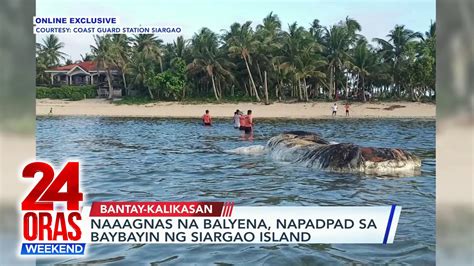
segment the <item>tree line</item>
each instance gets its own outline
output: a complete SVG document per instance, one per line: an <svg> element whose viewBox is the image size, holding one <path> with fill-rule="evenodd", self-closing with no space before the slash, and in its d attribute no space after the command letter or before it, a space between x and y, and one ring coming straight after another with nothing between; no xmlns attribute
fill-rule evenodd
<svg viewBox="0 0 474 266"><path fill-rule="evenodd" d="M95 35L91 51L82 57L83 61L94 60L99 68L104 70L108 78L108 86L111 91L116 80L125 90L126 95L138 95L152 99L181 100L196 98L213 98L218 101L235 98L269 102L273 100L291 100L306 101L318 99L348 99L365 101L372 97L395 100L402 99L417 101L428 99L434 100L436 95L435 84L436 52L436 24L432 23L425 33L414 32L402 25L397 25L383 38L376 38L370 41L360 34L361 26L357 21L348 17L333 26L322 26L316 18L307 29L295 23L288 25L288 30L282 30L282 23L276 14L269 13L257 27L252 27L252 22L234 23L220 34L204 27L188 40L181 36L171 43L164 44L162 40L153 34L125 35ZM49 79L44 70L59 65L65 55L61 50L65 45L54 35L49 35L36 47L37 83L47 84ZM121 77L113 77L111 73L113 69L119 70Z"/></svg>

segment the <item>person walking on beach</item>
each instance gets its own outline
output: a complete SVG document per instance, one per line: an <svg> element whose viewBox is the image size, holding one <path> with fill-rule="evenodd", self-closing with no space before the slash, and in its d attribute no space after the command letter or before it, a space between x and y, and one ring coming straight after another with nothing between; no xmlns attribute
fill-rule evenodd
<svg viewBox="0 0 474 266"><path fill-rule="evenodd" d="M337 103L334 103L333 107L332 105L332 115L333 117L337 115L337 107L338 109Z"/></svg>
<svg viewBox="0 0 474 266"><path fill-rule="evenodd" d="M345 107L345 112L347 118L349 115L349 104L350 103L346 102Z"/></svg>
<svg viewBox="0 0 474 266"><path fill-rule="evenodd" d="M236 112L234 112L233 122L234 126L234 128L239 129L240 127L240 112L237 108Z"/></svg>
<svg viewBox="0 0 474 266"><path fill-rule="evenodd" d="M211 117L209 113L209 110L206 110L204 116L203 114L202 119L204 126L210 126L212 125L212 121Z"/></svg>

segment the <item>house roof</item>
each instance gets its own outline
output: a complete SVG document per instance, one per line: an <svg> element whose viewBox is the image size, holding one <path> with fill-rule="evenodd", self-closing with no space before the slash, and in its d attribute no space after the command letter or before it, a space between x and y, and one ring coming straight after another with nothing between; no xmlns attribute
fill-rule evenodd
<svg viewBox="0 0 474 266"><path fill-rule="evenodd" d="M49 71L69 71L77 67L79 67L85 71L90 72L92 71L93 72L97 71L97 63L93 61L84 61L84 62L62 66L50 68Z"/></svg>

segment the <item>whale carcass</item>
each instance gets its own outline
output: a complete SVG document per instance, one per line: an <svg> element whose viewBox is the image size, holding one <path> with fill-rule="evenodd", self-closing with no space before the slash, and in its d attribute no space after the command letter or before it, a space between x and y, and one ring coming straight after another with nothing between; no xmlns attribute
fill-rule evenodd
<svg viewBox="0 0 474 266"><path fill-rule="evenodd" d="M303 164L305 166L341 172L360 172L368 174L381 174L392 175L412 173L419 171L421 165L421 161L418 157L407 151L401 149L365 147L350 143L344 143L332 144L322 138L317 134L303 131L289 131L271 138L267 143L264 149L271 157L280 160Z"/></svg>

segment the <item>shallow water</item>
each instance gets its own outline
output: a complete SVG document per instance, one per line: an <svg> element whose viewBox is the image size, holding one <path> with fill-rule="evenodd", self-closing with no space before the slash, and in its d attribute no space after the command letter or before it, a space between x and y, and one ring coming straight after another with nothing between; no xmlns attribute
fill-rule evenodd
<svg viewBox="0 0 474 266"><path fill-rule="evenodd" d="M202 264L269 264L273 265L300 264L392 263L435 264L435 120L390 119L382 120L359 119L268 121L257 120L254 141L245 141L229 120L216 120L214 127L203 127L197 122L192 120L80 117L51 117L37 119L37 158L50 161L59 165L69 158L82 160L82 186L86 196L86 204L96 201L235 201L236 205L257 206L279 205L296 206L321 205L364 206L397 204L403 207L394 244L390 245L285 245L201 245L197 244L179 245L93 245L88 248L88 253L92 258L79 258L44 261L40 263L110 263L114 265L142 265L195 263ZM347 173L333 173L272 160L265 156L230 154L224 151L244 146L263 145L270 137L286 130L303 130L317 132L328 140L338 142L352 142L366 146L397 147L409 150L422 158L421 175L409 177L381 177Z"/></svg>

